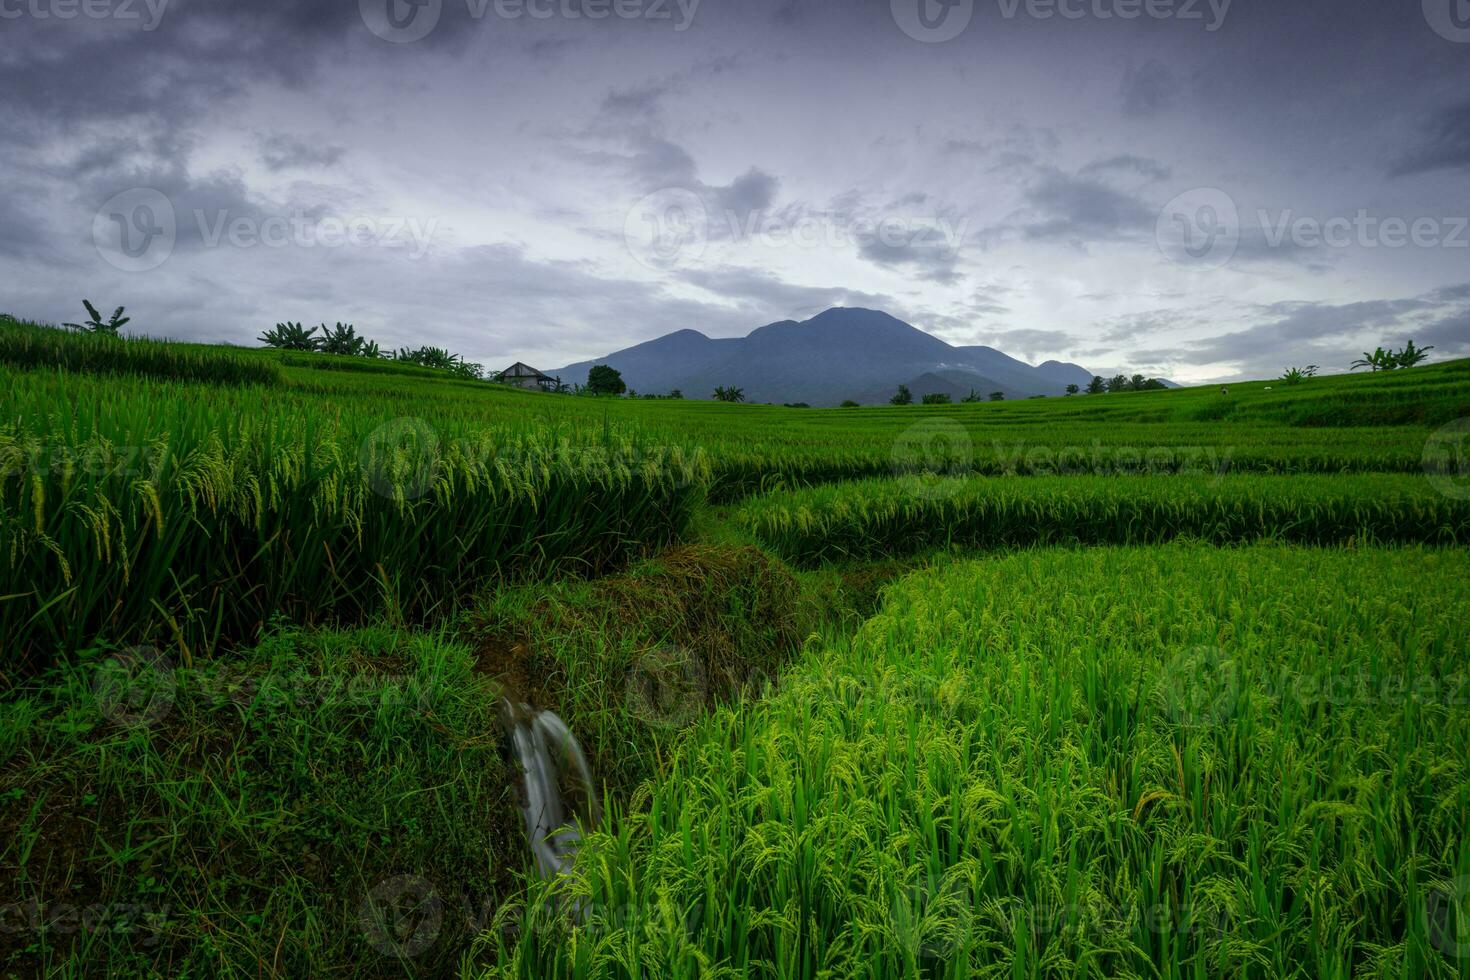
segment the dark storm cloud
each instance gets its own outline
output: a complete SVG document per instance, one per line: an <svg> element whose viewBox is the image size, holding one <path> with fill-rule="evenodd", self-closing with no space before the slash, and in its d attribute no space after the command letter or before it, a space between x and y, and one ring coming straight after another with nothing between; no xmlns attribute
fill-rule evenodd
<svg viewBox="0 0 1470 980"><path fill-rule="evenodd" d="M1130 66L1125 70L1121 85L1122 108L1125 115L1136 117L1151 117L1163 112L1173 106L1179 97L1180 83L1170 68L1155 59L1136 66Z"/></svg>
<svg viewBox="0 0 1470 980"><path fill-rule="evenodd" d="M178 335L251 342L264 321L354 317L391 343L438 343L487 360L523 350L544 365L595 355L687 325L727 336L831 302L900 310L894 297L958 334L984 323L1002 345L1058 343L1079 302L1108 304L1096 328L1110 342L1148 346L1192 364L1223 357L1273 375L1289 355L1328 365L1361 334L1408 332L1441 355L1463 348L1467 286L1455 252L1425 250L1417 259L1269 242L1253 217L1257 201L1348 214L1394 194L1452 216L1470 205L1453 180L1470 168L1467 47L1432 31L1418 2L1237 3L1219 33L1163 22L1001 18L990 3L961 38L931 46L902 35L886 0L775 0L701 6L693 31L631 31L612 21L474 19L461 0L445 0L440 26L418 44L391 45L368 31L356 1L172 0L152 32L112 23L0 21L0 306L73 319L79 280ZM196 220L376 213L390 207L445 215L450 237L417 263L386 251L213 248ZM128 278L101 261L90 239L95 210L113 194L136 185L158 187L180 212L178 254L156 272ZM1230 265L1209 278L1163 261L1152 239L1161 204L1179 191L1226 187L1240 202L1241 240ZM694 191L712 217L705 266L657 271L631 266L621 221L636 199L669 186ZM940 218L989 230L940 242L853 234L864 223L893 215L924 229ZM765 247L749 227L789 228L815 222L838 233L808 249ZM1373 307L1368 282L1384 296L1418 296L1423 307Z"/></svg>
<svg viewBox="0 0 1470 980"><path fill-rule="evenodd" d="M1110 171L1132 173L1155 181L1168 179L1172 174L1172 169L1156 160L1132 154L1120 154L1087 164L1078 173L1082 175L1098 174Z"/></svg>
<svg viewBox="0 0 1470 980"><path fill-rule="evenodd" d="M1029 360L1043 353L1068 350L1074 346L1076 338L1067 332L1056 330L1032 329L1015 329L982 334L988 343L1007 353Z"/></svg>
<svg viewBox="0 0 1470 980"><path fill-rule="evenodd" d="M781 179L753 163L729 184L713 184L701 179L695 157L669 134L664 102L669 96L684 92L693 80L706 79L733 70L739 60L731 56L702 61L688 70L609 91L601 103L601 116L580 135L584 140L615 145L616 150L577 151L588 159L619 166L639 192L650 193L671 189L689 190L699 196L710 219L709 232L714 239L728 237L751 225L753 217L766 218L774 207Z"/></svg>
<svg viewBox="0 0 1470 980"><path fill-rule="evenodd" d="M53 245L47 231L49 223L44 220L42 211L27 200L37 189L16 184L0 185L0 255L26 262L58 262L61 257Z"/></svg>
<svg viewBox="0 0 1470 980"><path fill-rule="evenodd" d="M1107 322L1111 325L1096 339L1105 344L1118 344L1133 341L1140 337L1191 325L1188 317L1175 310L1153 310L1114 318Z"/></svg>
<svg viewBox="0 0 1470 980"><path fill-rule="evenodd" d="M952 286L963 278L957 269L958 255L950 243L917 236L903 241L885 240L880 236L873 236L861 241L858 250L862 258L879 265L909 269L918 279Z"/></svg>
<svg viewBox="0 0 1470 980"><path fill-rule="evenodd" d="M333 144L313 145L298 137L287 134L274 133L259 137L259 150L262 161L269 170L276 172L290 168L318 168L335 166L342 159L347 148Z"/></svg>
<svg viewBox="0 0 1470 980"><path fill-rule="evenodd" d="M1470 100L1440 110L1424 127L1418 144L1407 149L1399 158L1390 171L1390 176L1401 177L1443 170L1470 170Z"/></svg>
<svg viewBox="0 0 1470 980"><path fill-rule="evenodd" d="M1098 180L1067 175L1057 170L1046 174L1026 192L1026 200L1036 217L1020 226L1024 235L1032 239L1055 238L1082 242L1115 239L1153 230L1158 213L1136 196L1118 190Z"/></svg>
<svg viewBox="0 0 1470 980"><path fill-rule="evenodd" d="M817 312L833 306L857 306L892 309L896 303L892 297L840 287L811 287L786 282L762 270L725 266L713 269L685 271L678 276L681 280L719 296L737 301L744 308L759 311L758 317L769 317L774 320Z"/></svg>

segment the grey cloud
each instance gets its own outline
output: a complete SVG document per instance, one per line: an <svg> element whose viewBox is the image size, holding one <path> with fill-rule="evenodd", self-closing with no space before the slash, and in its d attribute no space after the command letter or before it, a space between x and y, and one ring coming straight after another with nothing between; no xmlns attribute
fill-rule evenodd
<svg viewBox="0 0 1470 980"><path fill-rule="evenodd" d="M346 148L335 144L313 145L297 137L287 134L276 133L258 137L261 160L269 170L276 172L290 168L313 167L330 167L336 165L346 153Z"/></svg>
<svg viewBox="0 0 1470 980"><path fill-rule="evenodd" d="M719 296L738 301L743 309L752 310L752 321L768 317L773 320L815 313L834 306L858 306L893 309L895 304L893 297L840 287L813 287L790 283L762 270L728 266L713 269L685 271L678 277L683 281Z"/></svg>
<svg viewBox="0 0 1470 980"><path fill-rule="evenodd" d="M1419 144L1404 152L1390 170L1390 176L1399 177L1422 174L1442 170L1470 170L1470 100L1442 109L1425 125Z"/></svg>
<svg viewBox="0 0 1470 980"><path fill-rule="evenodd" d="M956 251L947 243L922 241L915 239L903 241L886 241L878 236L864 239L859 246L859 254L865 259L881 266L913 268L920 279L944 285L953 285L963 278L957 268L958 257Z"/></svg>
<svg viewBox="0 0 1470 980"><path fill-rule="evenodd" d="M1083 175L1096 174L1112 171L1130 172L1152 180L1166 180L1172 175L1171 169L1158 161L1132 154L1120 154L1093 162L1083 167L1079 173Z"/></svg>
<svg viewBox="0 0 1470 980"><path fill-rule="evenodd" d="M1355 338L1367 332L1386 340L1417 335L1416 327L1453 324L1464 311L1448 310L1430 296L1336 304L1309 302L1278 303L1261 308L1262 322L1248 328L1205 340L1183 342L1180 358L1200 362L1226 362L1239 364L1241 373L1248 377L1271 377L1291 363L1318 363L1329 369L1345 370L1357 353Z"/></svg>
<svg viewBox="0 0 1470 980"><path fill-rule="evenodd" d="M1156 212L1134 196L1115 189L1097 180L1071 176L1052 170L1026 192L1026 200L1038 217L1022 226L1023 234L1032 239L1055 238L1083 240L1114 239L1154 228Z"/></svg>
<svg viewBox="0 0 1470 980"><path fill-rule="evenodd" d="M1172 106L1177 99L1179 88L1179 82L1171 69L1157 60L1150 60L1138 66L1129 66L1125 71L1121 86L1122 109L1125 115L1136 117L1148 117L1158 115Z"/></svg>
<svg viewBox="0 0 1470 980"><path fill-rule="evenodd" d="M985 335L990 344L1004 351L1021 356L1029 360L1041 353L1069 350L1077 339L1065 331L1041 329L1015 329L990 333Z"/></svg>

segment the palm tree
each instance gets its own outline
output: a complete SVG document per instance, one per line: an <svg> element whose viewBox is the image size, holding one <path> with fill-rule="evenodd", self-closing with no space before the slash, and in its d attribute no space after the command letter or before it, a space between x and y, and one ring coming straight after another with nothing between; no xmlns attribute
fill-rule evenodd
<svg viewBox="0 0 1470 980"><path fill-rule="evenodd" d="M1421 348L1417 348L1412 340L1409 340L1404 349L1393 355L1398 366L1405 368L1413 367L1427 358L1427 352L1434 349L1433 345Z"/></svg>
<svg viewBox="0 0 1470 980"><path fill-rule="evenodd" d="M742 388L731 386L730 387L718 386L714 391L713 396L717 401L732 403L744 402L745 396Z"/></svg>
<svg viewBox="0 0 1470 980"><path fill-rule="evenodd" d="M322 332L320 348L324 353L355 356L361 354L366 343L366 339L356 334L354 325L337 322L335 328L329 328L323 323L320 328Z"/></svg>
<svg viewBox="0 0 1470 980"><path fill-rule="evenodd" d="M123 317L124 307L120 305L106 322L102 320L99 312L88 300L84 299L83 303L89 316L88 320L81 324L75 323L65 323L64 326L80 331L114 336L118 336L121 327L130 321L131 317Z"/></svg>
<svg viewBox="0 0 1470 980"><path fill-rule="evenodd" d="M1352 371L1362 367L1368 367L1374 372L1382 370L1393 370L1399 366L1399 362L1395 355L1380 346L1372 353L1364 352L1363 357L1353 362L1351 366Z"/></svg>
<svg viewBox="0 0 1470 980"><path fill-rule="evenodd" d="M267 331L258 338L264 345L277 349L297 351L318 351L322 340L316 336L317 326L306 330L301 323L288 321L276 324L274 328Z"/></svg>

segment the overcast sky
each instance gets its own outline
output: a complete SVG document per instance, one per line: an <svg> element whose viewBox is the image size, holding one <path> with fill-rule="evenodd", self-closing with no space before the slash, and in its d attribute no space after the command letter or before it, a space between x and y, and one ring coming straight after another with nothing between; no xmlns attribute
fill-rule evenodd
<svg viewBox="0 0 1470 980"><path fill-rule="evenodd" d="M1054 358L1193 381L1274 374L1290 363L1343 371L1363 348L1412 338L1442 356L1470 354L1470 6L1467 0L406 0L0 0L0 310L52 321L76 319L82 298L129 309L135 327L152 335L247 344L278 320L349 321L387 347L437 343L496 368L518 359L549 369L687 327L725 337L836 305L880 307L955 344L990 344L1031 362Z"/></svg>

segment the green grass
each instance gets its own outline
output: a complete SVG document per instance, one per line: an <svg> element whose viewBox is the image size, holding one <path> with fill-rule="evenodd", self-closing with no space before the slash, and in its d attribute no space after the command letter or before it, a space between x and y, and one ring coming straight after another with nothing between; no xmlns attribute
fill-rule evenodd
<svg viewBox="0 0 1470 980"><path fill-rule="evenodd" d="M1381 475L1321 476L1155 476L991 478L941 478L917 475L772 494L746 502L736 513L736 520L767 546L791 560L806 564L918 552L940 547L987 549L1036 545L1156 543L1184 536L1220 544L1265 539L1317 544L1392 542L1451 544L1470 542L1470 501L1442 494L1424 477Z"/></svg>
<svg viewBox="0 0 1470 980"><path fill-rule="evenodd" d="M92 373L127 378L151 378L221 384L279 385L285 375L278 365L258 358L234 354L228 348L176 344L139 338L123 339L106 335L68 331L0 315L0 363L26 368Z"/></svg>
<svg viewBox="0 0 1470 980"><path fill-rule="evenodd" d="M411 949L417 969L452 968L489 896L506 887L521 859L513 781L501 756L494 684L475 671L472 651L450 642L376 627L348 633L278 633L254 651L193 668L141 659L128 671L101 657L62 669L47 685L29 688L0 708L0 893L4 893L8 928L0 931L0 975L324 976L358 966L356 975L405 975L391 933L361 925L363 906L375 888L411 876L430 882L445 905L440 945ZM85 928L73 909L93 910Z"/></svg>
<svg viewBox="0 0 1470 980"><path fill-rule="evenodd" d="M302 395L275 394L259 388L203 388L153 381L120 385L104 380L30 372L9 379L16 403L34 409L0 428L0 630L10 639L5 655L8 667L44 666L96 640L173 645L185 655L251 641L271 615L286 615L303 622L359 622L378 615L405 622L452 608L453 601L491 578L568 566L591 573L675 538L702 494L706 465L696 447L657 445L625 426L580 426L445 412L430 398L362 401L352 413Z"/></svg>
<svg viewBox="0 0 1470 980"><path fill-rule="evenodd" d="M574 878L536 889L506 915L537 923L508 942L494 929L481 938L500 958L495 975L534 977L761 976L1459 977L1470 968L1470 920L1463 918L1470 865L1470 780L1464 748L1470 738L1470 561L1462 550L1319 551L1270 546L1229 549L1179 545L1129 549L1047 550L941 568L892 586L883 610L854 637L811 650L765 699L722 710L696 728L649 799L589 842ZM589 921L574 928L556 913L555 891L581 896Z"/></svg>

